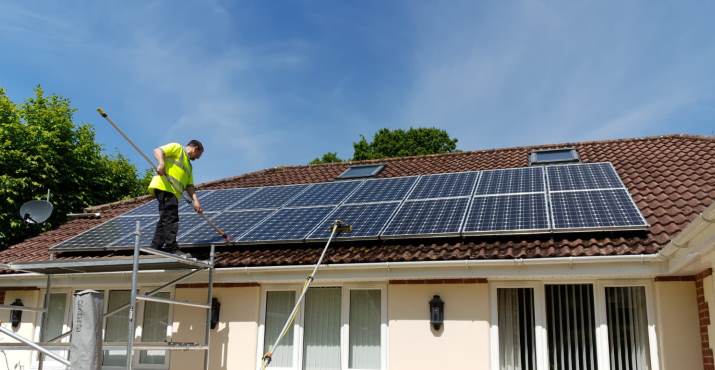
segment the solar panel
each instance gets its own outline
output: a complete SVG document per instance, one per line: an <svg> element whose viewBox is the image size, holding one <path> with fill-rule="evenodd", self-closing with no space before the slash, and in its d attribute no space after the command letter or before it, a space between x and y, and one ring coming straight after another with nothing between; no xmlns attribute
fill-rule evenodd
<svg viewBox="0 0 715 370"><path fill-rule="evenodd" d="M122 215L123 216L149 215L153 215L158 217L159 213L158 208L158 203L156 199L154 199L149 202L142 205ZM194 212L192 205L188 203L182 198L178 199L179 209L179 213L189 213ZM208 195L214 191L196 191L197 195L201 201ZM203 208L203 202L202 205Z"/></svg>
<svg viewBox="0 0 715 370"><path fill-rule="evenodd" d="M205 212L222 211L233 204L238 202L257 191L257 188L235 188L233 189L222 189L213 191L200 199L201 206Z"/></svg>
<svg viewBox="0 0 715 370"><path fill-rule="evenodd" d="M467 196L471 195L477 176L478 172L465 172L463 173L453 173L432 175L422 176L409 197L409 199L426 199L431 198L454 197Z"/></svg>
<svg viewBox="0 0 715 370"><path fill-rule="evenodd" d="M293 208L284 208L279 210L246 234L239 240L244 241L299 241L304 239L335 207L329 206L321 207Z"/></svg>
<svg viewBox="0 0 715 370"><path fill-rule="evenodd" d="M212 221L225 231L229 235L232 240L236 240L247 231L273 212L270 210L249 210L245 211L232 211L224 212L212 219ZM181 235L178 239L179 244L184 245L188 244L201 245L224 242L223 238L217 234L215 230L207 223L203 223L188 232Z"/></svg>
<svg viewBox="0 0 715 370"><path fill-rule="evenodd" d="M136 227L136 223L138 220L142 231L152 228L158 219L154 216L136 216L134 217L120 217L112 219L86 232L57 245L52 248L54 250L70 250L77 249L84 250L103 249L111 243L133 233Z"/></svg>
<svg viewBox="0 0 715 370"><path fill-rule="evenodd" d="M543 167L529 167L525 168L501 169L497 170L483 171L479 179L475 194L480 195L516 193L539 192L543 192L544 188Z"/></svg>
<svg viewBox="0 0 715 370"><path fill-rule="evenodd" d="M465 214L469 199L467 198L450 198L446 199L415 201L410 201L404 202L381 236L395 236L422 235L443 234L458 234Z"/></svg>
<svg viewBox="0 0 715 370"><path fill-rule="evenodd" d="M377 237L380 232L396 209L399 205L399 202L385 203L359 204L341 206L324 221L322 225L311 234L307 239L328 239L330 235L332 226L335 220L341 220L352 226L352 232L337 235L336 238L346 239L347 238L362 238Z"/></svg>
<svg viewBox="0 0 715 370"><path fill-rule="evenodd" d="M585 189L593 189L622 188L623 186L618 175L613 167L610 163L589 163L585 164L563 165L548 166L547 173L550 191L578 190Z"/></svg>
<svg viewBox="0 0 715 370"><path fill-rule="evenodd" d="M540 193L498 196L475 197L473 201L463 229L465 233L501 232L511 231L509 232L539 230L548 231L549 221L545 195Z"/></svg>
<svg viewBox="0 0 715 370"><path fill-rule="evenodd" d="M357 189L346 201L346 203L361 203L402 200L413 186L418 177L414 176L410 177L390 178L369 180L365 181L362 186Z"/></svg>
<svg viewBox="0 0 715 370"><path fill-rule="evenodd" d="M302 184L300 185L274 186L261 188L250 196L229 208L229 210L250 209L274 209L279 208L282 206L289 200L307 187L307 185Z"/></svg>
<svg viewBox="0 0 715 370"><path fill-rule="evenodd" d="M179 216L179 226L177 236L177 243L179 240L181 235L198 226L207 223L202 217L195 213L192 214L184 214ZM140 236L140 246L150 246L154 236L156 224L158 217L155 217L151 227L143 229ZM111 244L111 246L118 248L133 248L135 243L135 235L127 235L127 236ZM217 213L204 213L204 215L210 219L215 217ZM134 217L125 217L128 219Z"/></svg>
<svg viewBox="0 0 715 370"><path fill-rule="evenodd" d="M641 228L648 225L632 201L631 197L625 189L615 189L613 190L587 191L550 193L554 229L626 228Z"/></svg>
<svg viewBox="0 0 715 370"><path fill-rule="evenodd" d="M343 181L339 182L322 183L314 184L309 188L298 196L289 202L287 205L291 207L304 206L336 205L342 202L362 181Z"/></svg>

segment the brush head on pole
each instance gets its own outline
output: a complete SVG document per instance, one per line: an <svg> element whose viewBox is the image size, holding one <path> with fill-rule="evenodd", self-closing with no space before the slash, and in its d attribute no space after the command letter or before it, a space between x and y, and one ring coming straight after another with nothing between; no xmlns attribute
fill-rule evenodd
<svg viewBox="0 0 715 370"><path fill-rule="evenodd" d="M352 231L352 226L340 220L335 220L334 224L333 222L333 227L337 228L336 229L336 233L348 233Z"/></svg>

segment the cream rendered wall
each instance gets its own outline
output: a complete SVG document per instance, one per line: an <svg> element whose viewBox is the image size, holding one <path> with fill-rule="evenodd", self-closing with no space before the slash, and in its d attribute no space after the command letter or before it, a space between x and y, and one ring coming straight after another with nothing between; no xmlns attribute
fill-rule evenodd
<svg viewBox="0 0 715 370"><path fill-rule="evenodd" d="M16 370L30 369L30 366L34 353L30 351L19 351L14 350L10 351L4 351L4 356L0 352L0 369L6 366L5 360L7 357L7 363L11 369ZM20 298L25 306L30 306L37 307L42 305L38 304L39 296L39 290L21 290L17 291L6 291L4 304L8 305L12 303L16 298ZM20 326L15 333L29 339L33 339L36 316L34 312L24 311ZM10 319L10 311L6 310L0 310L0 322L2 322L2 327L12 330ZM0 334L0 342L5 343L16 343L15 340L3 334Z"/></svg>
<svg viewBox="0 0 715 370"><path fill-rule="evenodd" d="M214 288L214 295L221 304L219 324L211 333L210 369L220 370L255 370L256 344L259 316L259 309L260 287L233 287L231 288ZM201 309L179 306L174 306L173 317L172 340L178 342L190 342L203 343L204 339L205 319L205 312ZM178 351L171 354L170 370L194 370L203 368L203 352L191 351ZM175 296L177 300L196 302L206 302L206 288L197 288L185 289L176 289Z"/></svg>
<svg viewBox="0 0 715 370"><path fill-rule="evenodd" d="M695 286L694 282L655 282L655 291L656 309L660 356L662 365L661 370L703 370L699 330L699 322Z"/></svg>
<svg viewBox="0 0 715 370"><path fill-rule="evenodd" d="M388 369L393 370L445 369L456 370L464 369L475 370L488 370L490 354L489 347L489 317L490 313L488 284L391 284L388 289L388 316L389 324ZM428 303L434 295L439 295L445 303L445 321L442 329L438 332L434 332L429 324Z"/></svg>

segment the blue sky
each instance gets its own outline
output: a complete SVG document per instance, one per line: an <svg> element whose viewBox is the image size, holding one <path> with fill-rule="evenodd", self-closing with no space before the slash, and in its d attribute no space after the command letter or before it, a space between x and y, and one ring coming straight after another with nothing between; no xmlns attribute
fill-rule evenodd
<svg viewBox="0 0 715 370"><path fill-rule="evenodd" d="M0 84L17 103L31 96L33 87L40 83L47 92L67 96L78 110L75 119L95 125L98 139L108 152L124 152L141 167L147 167L94 111L100 105L148 152L161 143L199 138L208 149L195 168L196 181L207 181L272 166L304 163L330 150L345 158L352 156L352 142L383 127L437 126L459 139L460 150L678 133L712 135L715 130L715 2L581 1L215 1L81 1L65 2L3 1L0 6Z"/></svg>

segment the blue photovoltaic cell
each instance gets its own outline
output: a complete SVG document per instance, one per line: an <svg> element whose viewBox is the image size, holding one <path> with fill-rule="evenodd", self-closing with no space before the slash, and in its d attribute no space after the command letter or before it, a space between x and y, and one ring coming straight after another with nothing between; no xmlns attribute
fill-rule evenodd
<svg viewBox="0 0 715 370"><path fill-rule="evenodd" d="M613 168L609 163L595 163L591 164L582 164L551 166L547 167L547 173L550 191L615 188L621 188L623 187L617 174Z"/></svg>
<svg viewBox="0 0 715 370"><path fill-rule="evenodd" d="M231 240L236 240L248 230L274 211L269 210L250 210L246 211L234 211L224 212L211 220L228 234ZM190 244L201 244L222 243L226 241L208 224L204 223L199 225L198 227L182 235L178 240L179 244L183 245Z"/></svg>
<svg viewBox="0 0 715 370"><path fill-rule="evenodd" d="M528 168L520 168L483 171L479 179L476 191L476 195L500 194L513 193L540 192L544 192L544 188L543 167L530 167Z"/></svg>
<svg viewBox="0 0 715 370"><path fill-rule="evenodd" d="M278 211L260 224L239 240L245 241L294 241L303 239L336 207L329 206L325 207L295 208L285 208Z"/></svg>
<svg viewBox="0 0 715 370"><path fill-rule="evenodd" d="M547 209L544 194L520 194L516 195L475 197L465 223L464 232L512 231L523 230L534 230L541 229L548 230L549 226Z"/></svg>
<svg viewBox="0 0 715 370"><path fill-rule="evenodd" d="M419 201L408 201L403 204L382 235L388 236L407 235L458 233L468 204L469 198L452 198L446 199Z"/></svg>
<svg viewBox="0 0 715 370"><path fill-rule="evenodd" d="M409 199L422 199L431 198L470 196L477 176L477 172L467 172L465 173L457 173L430 175L421 177L412 193L410 194Z"/></svg>
<svg viewBox="0 0 715 370"><path fill-rule="evenodd" d="M192 214L183 214L179 216L179 226L177 235L180 236L188 231L201 224L206 224L206 221L202 217L194 213ZM140 236L140 246L147 247L145 246L150 246L154 236L156 225L156 221L158 221L158 217L155 217L152 227L143 229ZM134 235L128 235L128 236L112 244L113 247L119 247L132 248L134 247L135 239ZM204 213L204 215L210 219L216 216L216 213ZM179 240L178 236L177 241Z"/></svg>
<svg viewBox="0 0 715 370"><path fill-rule="evenodd" d="M561 229L596 228L613 227L643 227L647 226L638 210L633 204L627 191L620 189L614 190L590 191L553 193L550 194L554 228Z"/></svg>
<svg viewBox="0 0 715 370"><path fill-rule="evenodd" d="M368 180L357 190L349 197L346 203L362 203L384 201L395 201L404 199L407 193L417 179L414 175L413 177L391 178Z"/></svg>
<svg viewBox="0 0 715 370"><path fill-rule="evenodd" d="M351 191L353 191L362 181L345 181L343 182L319 183L312 186L296 198L290 201L287 205L291 207L298 206L309 206L332 205L336 205L343 201Z"/></svg>
<svg viewBox="0 0 715 370"><path fill-rule="evenodd" d="M133 237L136 227L136 221L140 222L141 231L148 230L152 230L158 218L154 216L137 216L133 217L120 217L112 219L84 233L57 245L52 249L90 249L107 247L114 241L125 237L129 235Z"/></svg>
<svg viewBox="0 0 715 370"><path fill-rule="evenodd" d="M331 228L335 220L341 220L352 226L352 231L349 233L340 234L335 238L347 238L376 237L385 225L394 211L399 206L399 202L393 202L391 203L382 203L364 204L344 205L340 207L332 214L325 221L308 239L325 239L329 238L331 232Z"/></svg>
<svg viewBox="0 0 715 370"><path fill-rule="evenodd" d="M306 185L289 185L287 186L277 186L260 188L259 190L237 204L229 208L230 210L247 209L258 209L262 208L269 209L274 209L279 208L283 205L290 199L308 186Z"/></svg>
<svg viewBox="0 0 715 370"><path fill-rule="evenodd" d="M201 206L205 212L215 212L222 211L258 190L257 188L236 188L232 189L222 189L213 191L200 199Z"/></svg>
<svg viewBox="0 0 715 370"><path fill-rule="evenodd" d="M149 202L142 205L122 215L123 216L150 215L155 215L157 218L159 214L158 208L158 204L155 198ZM189 213L194 212L193 206L190 204L183 198L178 199L179 211L181 213ZM196 191L197 195L201 201L209 194L214 191ZM203 208L203 202L202 205Z"/></svg>

